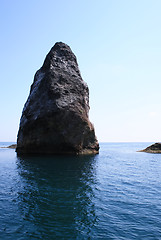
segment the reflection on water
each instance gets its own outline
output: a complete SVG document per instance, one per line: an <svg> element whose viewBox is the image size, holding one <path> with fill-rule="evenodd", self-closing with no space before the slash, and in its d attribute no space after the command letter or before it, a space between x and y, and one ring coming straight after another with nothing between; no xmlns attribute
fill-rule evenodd
<svg viewBox="0 0 161 240"><path fill-rule="evenodd" d="M144 240L161 239L161 203L160 199L161 193L161 154L150 154L135 152L139 149L144 149L148 143L106 143L101 145L101 150L99 155L92 157L91 156L81 157L24 157L18 158L13 150L9 149L0 149L0 239L5 240L28 240L41 239L45 240L62 239L89 239L94 240L103 239Z"/></svg>
<svg viewBox="0 0 161 240"><path fill-rule="evenodd" d="M61 156L53 157L50 156L46 157L33 157L17 157L17 169L20 179L17 186L18 198L18 204L21 215L24 221L29 224L29 226L25 233L33 239L54 239L63 237L63 239L80 239L79 236L86 238L87 234L89 238L92 233L92 228L96 221L94 198L94 193L93 189L96 183L96 156L85 156L65 157Z"/></svg>

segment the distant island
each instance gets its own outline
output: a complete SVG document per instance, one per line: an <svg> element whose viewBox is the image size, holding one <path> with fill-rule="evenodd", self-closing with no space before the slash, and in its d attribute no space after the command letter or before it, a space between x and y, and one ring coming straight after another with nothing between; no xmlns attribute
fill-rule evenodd
<svg viewBox="0 0 161 240"><path fill-rule="evenodd" d="M146 148L142 150L138 151L139 152L154 153L161 153L161 143L156 143L154 144L153 144Z"/></svg>
<svg viewBox="0 0 161 240"><path fill-rule="evenodd" d="M16 149L17 145L18 144L13 144L11 145L10 145L6 147L0 147L1 148L5 148Z"/></svg>
<svg viewBox="0 0 161 240"><path fill-rule="evenodd" d="M7 147L8 148L16 149L17 145L18 144L13 144Z"/></svg>

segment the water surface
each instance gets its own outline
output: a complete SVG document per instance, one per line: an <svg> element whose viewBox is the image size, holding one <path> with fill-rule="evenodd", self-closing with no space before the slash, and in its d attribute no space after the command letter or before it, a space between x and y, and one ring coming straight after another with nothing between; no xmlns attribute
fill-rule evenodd
<svg viewBox="0 0 161 240"><path fill-rule="evenodd" d="M42 156L18 157L13 149L0 149L0 239L6 240L11 239L19 240L40 239L46 240L59 239L126 239L130 240L135 239L161 239L161 154L151 154L135 152L146 147L152 143L101 143L100 155L92 156L71 157L57 156Z"/></svg>

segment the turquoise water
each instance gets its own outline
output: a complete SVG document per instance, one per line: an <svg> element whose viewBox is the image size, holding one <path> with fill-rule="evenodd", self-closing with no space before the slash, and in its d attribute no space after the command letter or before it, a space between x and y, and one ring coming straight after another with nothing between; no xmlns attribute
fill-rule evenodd
<svg viewBox="0 0 161 240"><path fill-rule="evenodd" d="M135 152L146 147L151 143L101 143L100 155L81 157L45 156L23 157L19 158L13 149L0 149L0 239L7 240L18 240L41 239L45 240L60 239L104 239L131 240L135 239L140 240L153 240L161 239L161 154L151 154ZM1 143L0 146L8 144L6 143Z"/></svg>

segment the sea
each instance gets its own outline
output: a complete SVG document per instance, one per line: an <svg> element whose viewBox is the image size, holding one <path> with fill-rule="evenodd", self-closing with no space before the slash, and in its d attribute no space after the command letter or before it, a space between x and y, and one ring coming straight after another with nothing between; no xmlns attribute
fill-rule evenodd
<svg viewBox="0 0 161 240"><path fill-rule="evenodd" d="M100 154L93 156L28 156L18 157L14 149L0 148L0 239L5 240L31 240L40 239L45 240L64 239L119 240L161 240L161 154L151 154L136 151L146 148L152 143L100 143ZM13 143L5 143L1 142L0 147L6 146Z"/></svg>

